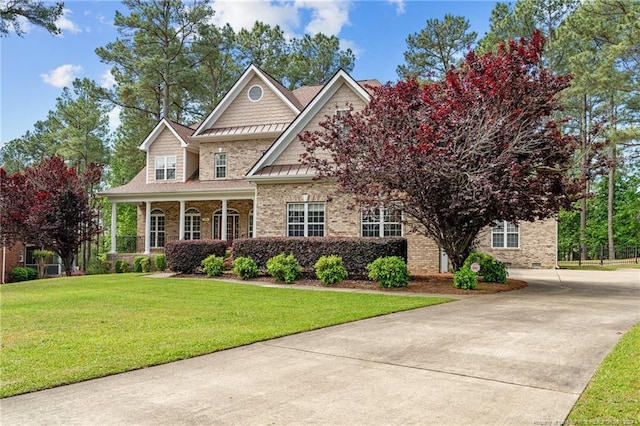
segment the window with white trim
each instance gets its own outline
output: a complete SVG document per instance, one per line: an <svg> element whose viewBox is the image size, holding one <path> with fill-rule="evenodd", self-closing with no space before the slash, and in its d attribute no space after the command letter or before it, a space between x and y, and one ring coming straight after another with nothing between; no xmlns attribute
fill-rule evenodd
<svg viewBox="0 0 640 426"><path fill-rule="evenodd" d="M492 248L519 248L519 225L504 221L496 221L492 228Z"/></svg>
<svg viewBox="0 0 640 426"><path fill-rule="evenodd" d="M402 210L395 208L371 208L369 209L363 209L361 215L361 233L362 237L398 237L402 236Z"/></svg>
<svg viewBox="0 0 640 426"><path fill-rule="evenodd" d="M174 180L176 177L176 156L156 156L155 159L155 180Z"/></svg>
<svg viewBox="0 0 640 426"><path fill-rule="evenodd" d="M253 222L254 216L253 209L249 211L248 218L248 236L249 238L253 238L253 230L254 226Z"/></svg>
<svg viewBox="0 0 640 426"><path fill-rule="evenodd" d="M196 208L190 208L185 211L185 221L184 240L197 240L201 238L201 217L200 213Z"/></svg>
<svg viewBox="0 0 640 426"><path fill-rule="evenodd" d="M160 209L153 209L150 214L150 246L154 248L164 247L165 243L165 217L164 212Z"/></svg>
<svg viewBox="0 0 640 426"><path fill-rule="evenodd" d="M223 179L227 177L227 157L226 153L222 152L220 153L216 153L214 157L215 177L217 179Z"/></svg>
<svg viewBox="0 0 640 426"><path fill-rule="evenodd" d="M321 237L325 235L325 203L287 203L287 236L292 237Z"/></svg>
<svg viewBox="0 0 640 426"><path fill-rule="evenodd" d="M336 116L341 120L342 120L350 113L350 109L346 108L336 109ZM342 126L342 135L345 136L349 133L350 128L347 125L343 123Z"/></svg>

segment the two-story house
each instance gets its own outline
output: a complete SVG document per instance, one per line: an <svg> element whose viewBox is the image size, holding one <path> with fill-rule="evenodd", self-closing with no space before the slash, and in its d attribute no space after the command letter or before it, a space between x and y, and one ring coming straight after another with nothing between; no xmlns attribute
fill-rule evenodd
<svg viewBox="0 0 640 426"><path fill-rule="evenodd" d="M356 110L363 109L370 99L370 88L380 84L377 80L357 81L341 70L325 85L303 87L290 91L259 68L250 66L205 120L195 128L162 119L139 147L146 152L146 166L130 183L101 193L112 203L111 247L115 249L117 236L116 207L117 203L135 203L138 207L138 235L144 236L137 251L147 253L161 251L167 240L210 238L230 241L237 238L264 236L361 236L365 237L406 236L409 248L409 267L413 270L437 272L446 264L438 247L430 238L411 232L406 222L412 220L398 211L383 208L373 211L361 211L349 207L350 196L334 194L335 184L328 180L314 180L314 171L298 162L304 148L298 138L299 133L318 128L321 121L352 106ZM556 263L556 227L554 219L542 222L514 224L500 223L480 235L479 248L514 266L525 267L554 267Z"/></svg>

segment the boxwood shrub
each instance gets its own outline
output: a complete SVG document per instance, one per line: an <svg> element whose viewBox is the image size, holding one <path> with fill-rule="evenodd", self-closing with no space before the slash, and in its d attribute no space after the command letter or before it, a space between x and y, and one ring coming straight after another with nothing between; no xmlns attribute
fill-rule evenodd
<svg viewBox="0 0 640 426"><path fill-rule="evenodd" d="M478 275L482 276L485 282L506 283L508 274L506 266L504 263L499 261L489 254L480 252L472 252L464 262L463 268L470 268L471 264L476 263L480 264L480 268Z"/></svg>
<svg viewBox="0 0 640 426"><path fill-rule="evenodd" d="M310 237L306 238L294 237L260 237L256 238L238 239L233 241L233 252L236 257L251 257L263 271L269 259L281 253L292 253L296 258L304 271L313 273L315 264L320 257L333 255L341 257L350 277L357 279L367 277L366 266L378 258L388 256L397 256L407 260L407 242L405 238L396 237L392 238L326 237Z"/></svg>
<svg viewBox="0 0 640 426"><path fill-rule="evenodd" d="M10 273L12 282L19 282L23 281L34 280L38 278L38 273L35 269L28 267L23 267L19 266L11 269Z"/></svg>
<svg viewBox="0 0 640 426"><path fill-rule="evenodd" d="M188 274L195 273L200 267L203 260L212 254L222 258L225 254L227 244L226 241L208 239L200 240L177 240L167 242L165 246L165 254L168 269L174 272Z"/></svg>

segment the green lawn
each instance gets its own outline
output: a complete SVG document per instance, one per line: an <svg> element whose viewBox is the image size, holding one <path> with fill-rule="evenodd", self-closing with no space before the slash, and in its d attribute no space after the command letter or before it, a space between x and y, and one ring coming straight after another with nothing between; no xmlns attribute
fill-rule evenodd
<svg viewBox="0 0 640 426"><path fill-rule="evenodd" d="M610 264L600 265L600 261L586 261L579 265L577 261L567 262L569 261L559 261L558 266L562 269L575 270L610 271L614 271L620 269L640 269L640 264L636 263L628 263Z"/></svg>
<svg viewBox="0 0 640 426"><path fill-rule="evenodd" d="M604 360L571 412L567 420L569 424L621 424L636 425L640 424L640 323L637 323L629 332L625 334L613 350Z"/></svg>
<svg viewBox="0 0 640 426"><path fill-rule="evenodd" d="M114 274L41 280L0 286L2 344L0 351L2 361L0 397L4 397L186 358L286 335L389 313L446 302L454 299L273 288L219 282L203 279L152 278L136 274Z"/></svg>

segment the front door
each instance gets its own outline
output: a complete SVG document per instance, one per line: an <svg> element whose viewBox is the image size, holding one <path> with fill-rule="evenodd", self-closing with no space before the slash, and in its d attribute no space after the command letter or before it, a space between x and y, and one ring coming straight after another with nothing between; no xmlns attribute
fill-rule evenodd
<svg viewBox="0 0 640 426"><path fill-rule="evenodd" d="M238 238L239 232L239 211L232 209L227 209L227 240L231 241ZM213 239L222 239L222 210L217 210L219 211L214 212L213 219Z"/></svg>

